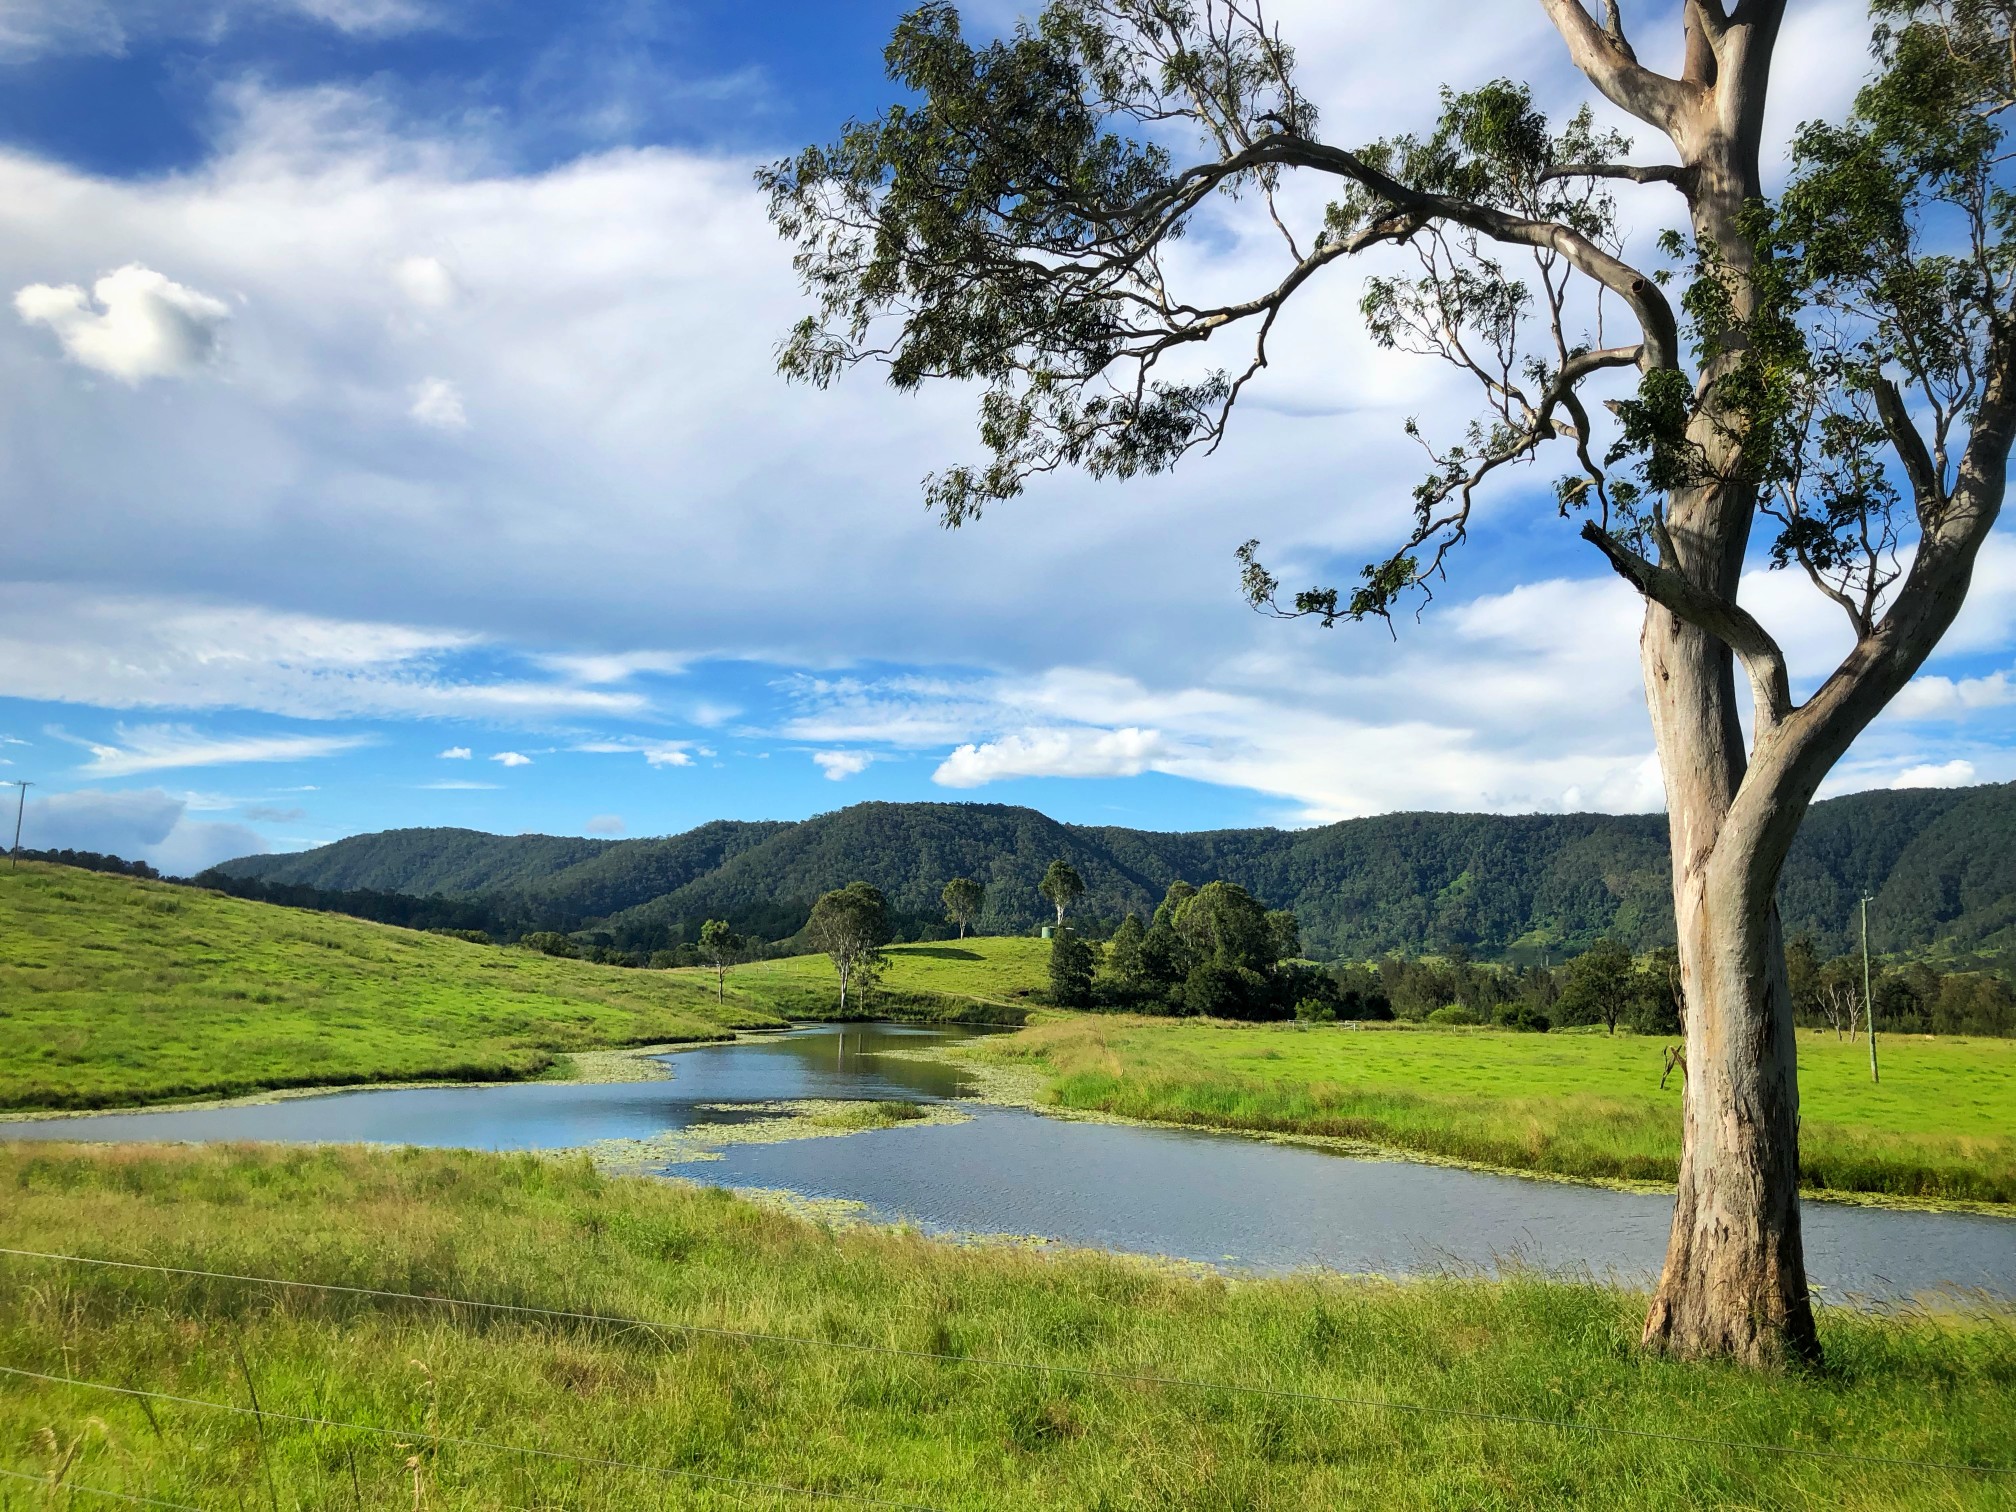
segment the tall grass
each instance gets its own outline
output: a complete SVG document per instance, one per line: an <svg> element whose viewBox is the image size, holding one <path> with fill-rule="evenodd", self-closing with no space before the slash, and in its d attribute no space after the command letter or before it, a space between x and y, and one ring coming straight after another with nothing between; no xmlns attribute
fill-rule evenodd
<svg viewBox="0 0 2016 1512"><path fill-rule="evenodd" d="M435 1151L36 1148L0 1148L0 1244L696 1324L963 1357L997 1358L1890 1457L2007 1463L2016 1408L2016 1330L2007 1316L1822 1314L1829 1366L1819 1375L1758 1374L1646 1358L1634 1346L1644 1298L1601 1286L1449 1279L1418 1282L1190 1277L1108 1257L955 1247L889 1231L833 1231L711 1191L598 1176L583 1164ZM390 1426L944 1508L1741 1507L1948 1508L2008 1506L2009 1485L1972 1473L1852 1465L1379 1408L800 1347L191 1278L0 1260L0 1363L292 1414ZM41 1472L73 1444L76 1483L203 1506L460 1509L804 1506L804 1500L403 1437L371 1438L12 1380L0 1392L0 1466ZM0 1486L0 1507L69 1506L69 1500Z"/></svg>

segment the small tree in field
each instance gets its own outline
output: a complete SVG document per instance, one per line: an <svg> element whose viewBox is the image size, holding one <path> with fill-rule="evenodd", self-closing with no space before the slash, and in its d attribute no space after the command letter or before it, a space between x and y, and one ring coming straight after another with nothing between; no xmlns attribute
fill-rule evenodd
<svg viewBox="0 0 2016 1512"><path fill-rule="evenodd" d="M1639 652L1666 796L1687 1051L1682 1158L1667 1257L1643 1333L1648 1345L1756 1362L1818 1355L1799 1223L1796 1046L1776 897L1783 861L1817 787L1855 739L1922 666L1956 616L2001 505L2016 420L2016 256L2005 123L2016 92L2016 7L2003 0L1874 0L1876 70L1845 123L1802 126L1790 144L1794 177L1776 204L1763 191L1765 102L1786 0L1678 0L1676 73L1641 62L1619 1L1538 0L1592 89L1663 139L1667 161L1635 164L1586 109L1550 123L1524 87L1502 80L1443 96L1432 127L1359 146L1325 140L1286 41L1251 0L1054 0L997 42L969 44L951 3L929 0L899 21L885 56L905 101L763 175L815 307L781 352L787 374L826 384L860 361L880 361L903 389L940 377L977 386L986 459L927 479L926 499L956 526L1059 468L1119 479L1160 470L1219 439L1298 291L1376 248L1390 261L1363 284L1362 313L1376 342L1450 363L1477 383L1484 411L1456 443L1417 434L1432 458L1406 537L1351 585L1305 589L1281 613L1377 620L1440 576L1466 535L1476 490L1504 469L1557 453L1556 510L1644 600ZM1799 701L1779 642L1739 598L1753 546L1767 563L1796 570L1845 615L1850 652ZM1220 211L1280 235L1280 269L1243 294L1177 285L1196 260L1171 256L1176 238ZM1610 187L1678 197L1684 231L1630 238ZM1238 554L1256 607L1275 606L1279 585L1249 542ZM1184 367L1183 355L1246 334L1251 344L1224 368ZM1324 186L1319 215L1277 194L1291 174Z"/></svg>
<svg viewBox="0 0 2016 1512"><path fill-rule="evenodd" d="M941 893L941 899L949 918L958 925L960 939L964 939L969 925L978 919L984 906L985 893L982 884L972 879L958 878L946 883Z"/></svg>
<svg viewBox="0 0 2016 1512"><path fill-rule="evenodd" d="M806 931L814 947L830 956L839 978L842 1016L848 1011L850 986L860 990L874 979L884 958L882 950L889 940L886 897L877 889L865 882L856 882L825 894L813 906Z"/></svg>
<svg viewBox="0 0 2016 1512"><path fill-rule="evenodd" d="M725 998L725 972L733 964L745 947L745 942L732 929L727 920L709 919L704 922L699 933L698 944L701 958L717 972L717 1002Z"/></svg>
<svg viewBox="0 0 2016 1512"><path fill-rule="evenodd" d="M1619 1019L1627 1016L1642 989L1631 953L1621 943L1602 937L1581 955L1569 962L1564 972L1565 979L1555 1010L1557 1022L1568 1024L1602 1024L1613 1035Z"/></svg>
<svg viewBox="0 0 2016 1512"><path fill-rule="evenodd" d="M1056 927L1062 929L1067 907L1086 891L1078 873L1067 863L1060 859L1050 864L1039 884L1040 894L1055 907Z"/></svg>

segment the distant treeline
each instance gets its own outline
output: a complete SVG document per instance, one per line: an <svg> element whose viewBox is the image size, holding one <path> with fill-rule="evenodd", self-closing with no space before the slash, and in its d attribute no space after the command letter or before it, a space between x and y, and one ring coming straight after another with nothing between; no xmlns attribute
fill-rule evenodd
<svg viewBox="0 0 2016 1512"><path fill-rule="evenodd" d="M160 880L162 875L145 860L128 861L114 855L68 849L54 850L36 850L23 848L16 853L22 859L62 865L89 871L108 873Z"/></svg>
<svg viewBox="0 0 2016 1512"><path fill-rule="evenodd" d="M1675 1037L1681 1032L1682 1003L1677 951L1663 946L1637 956L1621 942L1605 939L1559 966L1477 963L1460 950L1439 958L1319 965L1299 959L1299 928L1292 912L1267 910L1238 886L1216 881L1201 889L1175 883L1148 923L1130 914L1100 952L1069 932L1053 943L1051 999L1063 1006L1250 1019L1329 1021L1405 1019L1449 1025L1490 1024L1531 1031L1587 1025ZM2016 994L2004 978L1985 971L1943 971L1929 963L1871 963L1869 984L1878 1032L2016 1036ZM1788 948L1788 973L1796 1023L1848 1035L1868 1025L1861 958L1850 954L1823 960L1811 938L1799 937Z"/></svg>
<svg viewBox="0 0 2016 1512"><path fill-rule="evenodd" d="M646 954L692 942L705 919L725 919L741 934L775 940L797 935L822 893L864 880L886 896L895 933L911 939L943 931L938 891L953 877L981 884L986 903L972 924L986 934L1022 933L1048 914L1038 881L1053 860L1069 863L1086 887L1073 916L1115 928L1129 912L1148 919L1172 881L1221 879L1297 916L1305 947L1318 958L1368 960L1453 953L1518 965L1559 962L1608 937L1639 953L1675 942L1664 819L1656 815L1392 814L1299 831L1252 829L1178 833L1061 824L1030 808L970 803L864 803L795 823L716 821L678 835L615 841L428 828L357 835L308 852L245 857L222 865L231 876L318 887L480 900L501 932L524 920ZM1787 860L1779 900L1788 935L1810 934L1825 955L1856 945L1857 898L1869 894L1872 943L1878 952L1984 966L2016 954L2016 785L1856 794L1814 805Z"/></svg>

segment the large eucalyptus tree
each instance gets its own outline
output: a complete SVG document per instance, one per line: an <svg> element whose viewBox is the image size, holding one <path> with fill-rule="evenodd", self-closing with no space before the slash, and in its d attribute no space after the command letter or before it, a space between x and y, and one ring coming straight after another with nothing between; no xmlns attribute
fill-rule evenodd
<svg viewBox="0 0 2016 1512"><path fill-rule="evenodd" d="M1324 140L1287 43L1253 0L1053 0L1030 24L975 46L949 3L926 3L901 19L886 56L905 101L764 174L774 216L817 308L782 349L785 372L823 385L861 361L881 361L899 388L942 377L979 382L984 461L927 478L927 500L954 526L1061 467L1120 477L1155 471L1220 438L1241 392L1266 366L1268 333L1304 286L1382 244L1413 261L1365 280L1361 311L1377 342L1454 363L1481 387L1484 412L1455 443L1421 437L1431 459L1405 540L1351 586L1302 591L1284 608L1252 541L1240 549L1245 588L1257 606L1323 620L1378 618L1440 576L1467 530L1475 488L1506 465L1559 453L1555 505L1646 601L1640 655L1667 799L1687 1036L1683 1155L1669 1248L1644 1338L1675 1352L1761 1361L1816 1353L1799 1227L1796 1055L1775 897L1782 859L1817 787L1853 740L1920 667L1954 618L2001 502L2016 406L2004 120L2012 99L2012 0L1875 0L1874 69L1848 121L1799 131L1789 185L1767 200L1761 127L1785 0L1681 0L1678 73L1641 63L1617 3L1540 0L1573 63L1602 97L1667 140L1659 162L1637 166L1587 107L1556 128L1507 81L1443 96L1434 129L1351 148ZM1804 573L1853 625L1854 648L1817 687L1796 699L1779 644L1737 597L1752 556ZM1176 239L1202 215L1269 217L1283 244L1279 278L1231 303L1185 295ZM1670 194L1683 230L1626 237L1613 193L1630 193L1655 229ZM1212 369L1183 355L1225 339L1247 342L1238 362ZM1291 176L1330 183L1313 217Z"/></svg>

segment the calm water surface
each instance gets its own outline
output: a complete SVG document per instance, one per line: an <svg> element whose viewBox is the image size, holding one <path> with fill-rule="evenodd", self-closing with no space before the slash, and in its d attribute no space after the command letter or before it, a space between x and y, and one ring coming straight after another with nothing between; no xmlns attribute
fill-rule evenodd
<svg viewBox="0 0 2016 1512"><path fill-rule="evenodd" d="M1072 1243L1272 1270L1299 1267L1396 1272L1491 1266L1508 1260L1641 1282L1655 1273L1664 1244L1671 1199L1395 1161L1365 1160L1211 1133L1073 1122L975 1105L971 1122L725 1149L720 1160L669 1165L665 1173L724 1185L771 1187L861 1202L877 1219L909 1221L934 1232L1034 1234ZM670 1081L611 1085L536 1084L341 1093L259 1105L0 1124L2 1139L363 1141L508 1150L563 1148L757 1116L750 1104L797 1098L944 1100L967 1090L955 1068L879 1054L964 1037L971 1031L854 1024L803 1029L766 1039L669 1055ZM1981 1290L2016 1299L2016 1221L1808 1203L1804 1210L1809 1272L1824 1295L1892 1299L1942 1288Z"/></svg>

